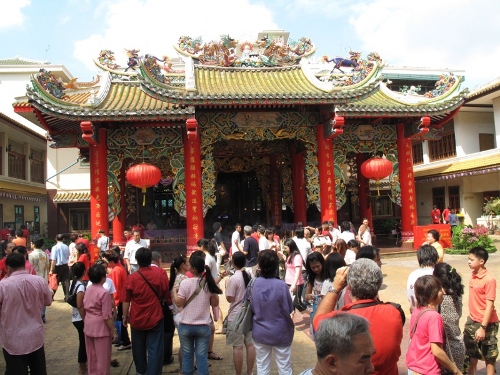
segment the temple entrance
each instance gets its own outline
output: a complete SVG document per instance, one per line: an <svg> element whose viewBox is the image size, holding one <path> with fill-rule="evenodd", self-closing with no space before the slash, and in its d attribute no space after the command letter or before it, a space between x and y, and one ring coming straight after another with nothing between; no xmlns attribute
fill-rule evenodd
<svg viewBox="0 0 500 375"><path fill-rule="evenodd" d="M260 141L220 140L213 145L214 174L216 179L215 188L215 204L208 211L205 217L206 229L210 230L212 222L218 221L226 225L233 225L238 222L245 225L258 223L268 226L280 226L282 222L293 221L292 204L292 182L290 152L290 140Z"/></svg>
<svg viewBox="0 0 500 375"><path fill-rule="evenodd" d="M216 221L232 223L264 223L268 221L266 204L263 198L261 188L255 170L250 172L234 173L218 173L217 181L216 185L217 193L216 205L213 209L214 218Z"/></svg>

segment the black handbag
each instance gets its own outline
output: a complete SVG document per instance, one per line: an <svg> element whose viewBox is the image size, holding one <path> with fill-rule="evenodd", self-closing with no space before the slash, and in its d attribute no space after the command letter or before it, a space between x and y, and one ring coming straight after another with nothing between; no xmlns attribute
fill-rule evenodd
<svg viewBox="0 0 500 375"><path fill-rule="evenodd" d="M76 293L75 289L78 290L78 285L79 283L83 285L83 284L77 281L74 281L72 285L69 292L69 295L65 301L73 307L77 308L77 293Z"/></svg>
<svg viewBox="0 0 500 375"><path fill-rule="evenodd" d="M294 298L293 303L294 308L298 310L300 312L304 312L306 309L307 311L307 306L304 302L299 299L299 297L298 293L296 293Z"/></svg>

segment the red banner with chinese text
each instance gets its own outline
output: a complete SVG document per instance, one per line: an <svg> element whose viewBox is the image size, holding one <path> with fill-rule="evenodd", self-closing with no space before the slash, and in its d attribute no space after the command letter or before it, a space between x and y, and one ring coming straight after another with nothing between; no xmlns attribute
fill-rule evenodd
<svg viewBox="0 0 500 375"><path fill-rule="evenodd" d="M449 224L431 224L424 226L413 226L414 236L414 249L417 250L426 240L427 232L432 229L434 229L438 231L440 235L439 243L445 248L451 248L451 228Z"/></svg>

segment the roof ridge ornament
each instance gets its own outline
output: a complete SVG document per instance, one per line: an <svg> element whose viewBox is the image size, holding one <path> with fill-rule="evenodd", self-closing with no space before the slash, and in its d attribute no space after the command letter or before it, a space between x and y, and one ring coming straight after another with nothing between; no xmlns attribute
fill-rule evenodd
<svg viewBox="0 0 500 375"><path fill-rule="evenodd" d="M201 36L194 38L187 36L181 36L174 48L182 55L191 57L203 65L207 65L227 67L245 67L249 68L272 67L296 65L302 58L313 54L316 49L309 38L302 37L297 41L289 39L286 43L281 36L268 33L260 39L254 42L246 41L240 42L232 38L228 35L221 35L219 41L214 41L204 42Z"/></svg>

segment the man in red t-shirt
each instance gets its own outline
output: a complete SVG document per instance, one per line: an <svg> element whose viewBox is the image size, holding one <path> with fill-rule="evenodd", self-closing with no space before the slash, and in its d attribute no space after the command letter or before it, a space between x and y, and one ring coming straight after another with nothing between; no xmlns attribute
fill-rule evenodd
<svg viewBox="0 0 500 375"><path fill-rule="evenodd" d="M450 207L448 207L443 210L442 215L443 222L444 224L448 224L449 222L449 217L451 210L450 212Z"/></svg>
<svg viewBox="0 0 500 375"><path fill-rule="evenodd" d="M402 310L390 304L381 303L377 297L378 292L383 280L382 272L376 263L369 259L359 259L349 267L343 267L338 270L332 286L318 307L313 322L314 329L318 330L321 321L334 316L341 312L346 312L364 317L370 322L370 332L372 336L375 350L372 360L375 370L372 374L381 375L398 375L398 361L401 354L401 343L403 335L404 315ZM333 311L339 299L343 297L342 289L345 285L346 278L349 287L353 302L346 305L340 310Z"/></svg>
<svg viewBox="0 0 500 375"><path fill-rule="evenodd" d="M162 359L163 355L164 331L162 306L159 300L171 301L168 277L163 269L151 266L152 256L151 250L146 248L139 248L135 255L139 270L128 276L125 282L123 305L123 324L126 328L130 320L132 337L132 349L134 353L144 353L144 355L134 359L137 373L144 374L148 372L156 374L162 372L163 363ZM149 353L147 360L145 353Z"/></svg>
<svg viewBox="0 0 500 375"><path fill-rule="evenodd" d="M440 224L441 217L441 213L439 209L438 209L436 205L435 206L434 204L433 209L431 212L431 223L434 224Z"/></svg>

